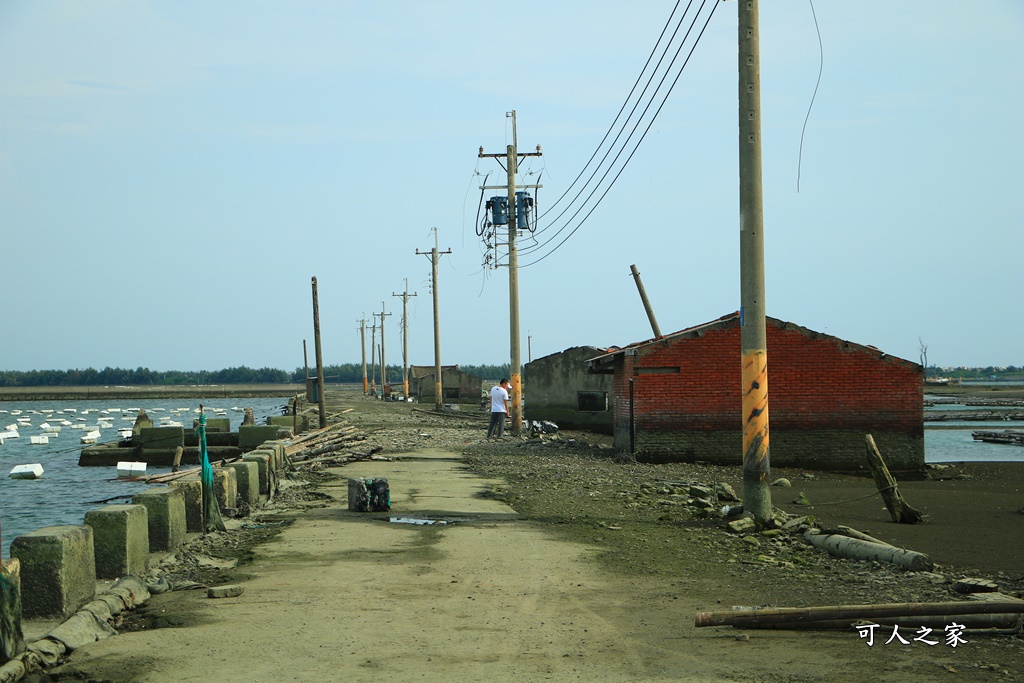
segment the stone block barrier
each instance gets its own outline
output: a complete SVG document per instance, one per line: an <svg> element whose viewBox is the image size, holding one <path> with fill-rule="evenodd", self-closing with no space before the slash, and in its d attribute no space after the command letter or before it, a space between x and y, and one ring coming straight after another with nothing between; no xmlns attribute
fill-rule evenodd
<svg viewBox="0 0 1024 683"><path fill-rule="evenodd" d="M50 526L16 537L10 546L10 555L21 563L22 615L27 618L68 617L93 598L96 590L96 577L93 530L89 525L75 526Z"/></svg>
<svg viewBox="0 0 1024 683"><path fill-rule="evenodd" d="M236 477L237 503L239 508L244 506L246 512L259 504L259 467L257 462L244 461L231 463L225 466L234 470Z"/></svg>
<svg viewBox="0 0 1024 683"><path fill-rule="evenodd" d="M147 571L150 544L147 507L137 504L129 505L119 504L105 506L85 513L85 524L93 529L93 536L96 577L103 579L115 579L130 575L143 576Z"/></svg>
<svg viewBox="0 0 1024 683"><path fill-rule="evenodd" d="M185 477L174 481L169 485L182 489L185 507L186 533L200 533L204 532L202 497L202 482L198 475Z"/></svg>
<svg viewBox="0 0 1024 683"><path fill-rule="evenodd" d="M178 487L154 487L140 492L131 499L133 503L145 506L148 514L149 552L174 551L184 542L186 530L184 491Z"/></svg>

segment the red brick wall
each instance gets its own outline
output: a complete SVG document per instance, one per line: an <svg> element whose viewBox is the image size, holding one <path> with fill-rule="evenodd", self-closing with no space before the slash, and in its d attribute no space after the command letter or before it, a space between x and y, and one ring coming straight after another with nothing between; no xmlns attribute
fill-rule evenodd
<svg viewBox="0 0 1024 683"><path fill-rule="evenodd" d="M841 457L856 459L856 467L834 467L830 469L858 469L863 460L863 433L894 435L899 443L896 470L917 469L923 466L923 375L918 365L794 326L786 328L770 321L767 326L770 440L786 444L787 453L771 454L773 462L820 460L828 460L830 451L847 453ZM741 394L740 327L736 319L695 338L680 338L654 343L637 350L639 355L624 357L622 370L616 372L616 446L626 447L629 443L618 435L623 428L628 436L629 379L633 379L635 427L638 457L646 453L653 459L698 459L719 460L714 443L730 443L741 430ZM838 433L849 433L845 444L829 445ZM825 432L833 433L827 441L814 437ZM718 454L731 459L740 457L736 453Z"/></svg>

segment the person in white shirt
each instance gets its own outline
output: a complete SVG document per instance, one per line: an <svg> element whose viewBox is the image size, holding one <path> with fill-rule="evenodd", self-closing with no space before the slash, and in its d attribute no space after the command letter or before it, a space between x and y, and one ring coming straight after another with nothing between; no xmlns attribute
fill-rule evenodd
<svg viewBox="0 0 1024 683"><path fill-rule="evenodd" d="M494 435L498 438L503 437L506 417L509 415L509 393L510 384L508 379L502 378L498 385L494 386L490 391L491 403L491 413L490 420L487 432L487 439L490 440Z"/></svg>

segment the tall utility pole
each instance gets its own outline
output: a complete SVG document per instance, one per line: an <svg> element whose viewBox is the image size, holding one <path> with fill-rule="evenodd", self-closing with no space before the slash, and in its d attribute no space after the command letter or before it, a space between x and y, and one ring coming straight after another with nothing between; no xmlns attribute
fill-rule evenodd
<svg viewBox="0 0 1024 683"><path fill-rule="evenodd" d="M432 291L434 326L434 362L435 368L434 379L435 411L439 412L443 411L442 379L440 345L438 278L438 266L439 254L452 254L450 247L446 252L438 252L438 232L436 227L432 229L435 239L435 245L429 253L432 265ZM428 252L422 252L417 249L416 255L424 255Z"/></svg>
<svg viewBox="0 0 1024 683"><path fill-rule="evenodd" d="M654 334L656 338L662 338L661 332L641 279L635 264L630 266L631 272L635 280L636 285Z"/></svg>
<svg viewBox="0 0 1024 683"><path fill-rule="evenodd" d="M510 399L511 433L518 436L521 432L522 418L521 364L518 277L518 250L516 245L517 231L516 177L519 157L542 156L539 144L535 153L519 153L517 148L516 113L514 109L508 115L512 120L513 144L507 146L505 154L484 154L482 146L479 152L479 157L501 158L505 156L507 175L508 226L510 323L510 369L511 392Z"/></svg>
<svg viewBox="0 0 1024 683"><path fill-rule="evenodd" d="M409 298L417 295L418 293L408 294L408 280L406 277L404 293L398 294L393 293L393 296L402 297L403 307L402 321L403 327L403 366L402 370L403 388L403 395L407 400L409 395L408 372L408 334L407 303Z"/></svg>
<svg viewBox="0 0 1024 683"><path fill-rule="evenodd" d="M759 55L759 15L758 0L741 0L738 10L739 138L741 285L742 418L744 509L751 512L759 525L765 525L773 516L770 488L768 385L764 264Z"/></svg>
<svg viewBox="0 0 1024 683"><path fill-rule="evenodd" d="M317 280L315 276L312 279L313 316L314 328L315 356L317 369L317 381L319 409L319 417L320 427L323 428L327 426L324 389L324 371L323 367L318 304L318 297Z"/></svg>
<svg viewBox="0 0 1024 683"><path fill-rule="evenodd" d="M371 360L370 377L371 391L376 399L376 332L377 328L375 320L372 325L371 342Z"/></svg>
<svg viewBox="0 0 1024 683"><path fill-rule="evenodd" d="M306 351L306 340L302 339L302 366L306 369L306 373L301 382L306 389L306 400L309 400L309 355Z"/></svg>
<svg viewBox="0 0 1024 683"><path fill-rule="evenodd" d="M380 338L381 336L380 351L381 383L382 396L387 398L390 392L387 372L385 358L385 332L384 328L385 318L391 315L390 313L385 313L385 305L383 301L381 303L381 313L373 315L380 318Z"/></svg>
<svg viewBox="0 0 1024 683"><path fill-rule="evenodd" d="M361 345L362 368L363 386L364 397L368 392L368 384L367 371L366 354L365 331L365 317L359 321L360 325Z"/></svg>

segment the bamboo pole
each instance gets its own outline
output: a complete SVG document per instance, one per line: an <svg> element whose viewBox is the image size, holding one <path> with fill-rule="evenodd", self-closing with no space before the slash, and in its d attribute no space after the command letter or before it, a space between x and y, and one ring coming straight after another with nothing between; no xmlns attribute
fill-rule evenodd
<svg viewBox="0 0 1024 683"><path fill-rule="evenodd" d="M906 617L939 616L944 617L983 614L1024 614L1024 601L1016 600L1000 601L958 601L942 603L899 603L829 606L794 608L747 608L716 612L698 612L695 621L695 627L730 625L754 627L767 624L804 623L820 621L843 620L848 624L858 620Z"/></svg>
<svg viewBox="0 0 1024 683"><path fill-rule="evenodd" d="M995 613L993 614L951 614L902 617L881 617L870 622L887 629L896 626L913 629L924 627L934 629L938 632L932 638L938 638L943 628L955 622L969 631L984 630L993 634L1015 634L1020 632L1022 615L1014 613ZM798 630L846 630L869 623L866 619L824 619L812 621L791 623L751 624L735 625L736 628L752 628Z"/></svg>

